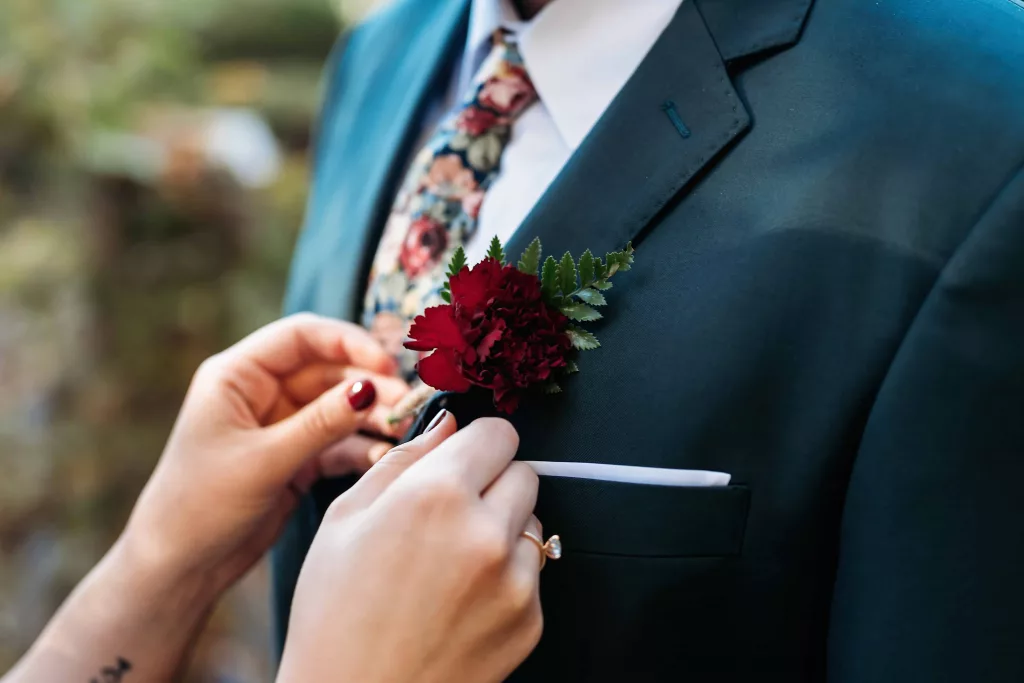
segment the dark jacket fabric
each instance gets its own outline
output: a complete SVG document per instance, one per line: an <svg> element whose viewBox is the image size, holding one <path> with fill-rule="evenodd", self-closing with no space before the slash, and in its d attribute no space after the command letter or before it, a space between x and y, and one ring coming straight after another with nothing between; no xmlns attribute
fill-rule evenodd
<svg viewBox="0 0 1024 683"><path fill-rule="evenodd" d="M563 479L543 480L537 511L547 533L561 534L566 555L543 570L544 640L511 681L612 681L904 683L1019 683L1024 680L1024 46L1024 8L1007 0L685 0L674 19L507 246L514 255L539 235L548 254L611 251L633 240L637 264L616 279L605 318L593 326L603 346L582 356L562 395L532 397L512 419L522 436L519 458L715 470L733 474L730 487L674 488ZM403 0L346 35L331 59L307 223L296 253L286 307L356 320L370 262L426 107L444 83L466 39L466 0ZM322 512L345 483L329 481L306 499L274 554L277 611L282 638L295 577ZM488 397L473 393L435 399L424 419L446 404L461 422L490 412Z"/></svg>

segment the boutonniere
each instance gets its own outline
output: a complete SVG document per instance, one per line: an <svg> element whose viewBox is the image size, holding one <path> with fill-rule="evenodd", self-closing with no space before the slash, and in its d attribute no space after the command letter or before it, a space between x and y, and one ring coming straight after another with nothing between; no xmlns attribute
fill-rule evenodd
<svg viewBox="0 0 1024 683"><path fill-rule="evenodd" d="M499 239L493 239L485 259L471 268L461 247L455 250L441 296L446 304L426 309L412 324L405 347L420 352L431 352L416 364L420 379L435 390L464 392L475 386L492 391L495 408L506 413L513 413L525 393L534 389L556 394L562 390L560 380L577 371L576 353L600 347L597 337L580 325L603 318L597 308L606 305L604 292L612 287L611 279L616 273L631 269L634 251L630 243L621 251L606 254L603 259L586 250L577 262L568 251L559 261L549 255L541 267L542 246L538 237L528 246L515 266L508 264Z"/></svg>

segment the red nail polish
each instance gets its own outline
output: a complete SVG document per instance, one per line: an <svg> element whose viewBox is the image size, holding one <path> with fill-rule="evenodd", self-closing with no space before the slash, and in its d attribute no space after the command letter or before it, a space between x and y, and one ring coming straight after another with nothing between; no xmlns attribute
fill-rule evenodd
<svg viewBox="0 0 1024 683"><path fill-rule="evenodd" d="M372 382L365 380L361 380L354 383L349 389L347 393L348 400L352 408L356 411L362 411L367 409L374 403L376 396L376 389Z"/></svg>

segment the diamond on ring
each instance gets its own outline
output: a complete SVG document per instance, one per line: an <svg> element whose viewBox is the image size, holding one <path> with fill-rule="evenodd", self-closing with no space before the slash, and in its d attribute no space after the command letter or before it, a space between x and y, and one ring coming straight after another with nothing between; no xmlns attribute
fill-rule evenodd
<svg viewBox="0 0 1024 683"><path fill-rule="evenodd" d="M562 544L559 535L553 535L543 544L543 549L547 557L554 560L560 559L562 555Z"/></svg>
<svg viewBox="0 0 1024 683"><path fill-rule="evenodd" d="M559 535L553 535L545 542L535 534L529 531L524 531L520 534L534 543L540 552L540 567L542 570L548 559L557 560L561 558L563 551L561 541Z"/></svg>

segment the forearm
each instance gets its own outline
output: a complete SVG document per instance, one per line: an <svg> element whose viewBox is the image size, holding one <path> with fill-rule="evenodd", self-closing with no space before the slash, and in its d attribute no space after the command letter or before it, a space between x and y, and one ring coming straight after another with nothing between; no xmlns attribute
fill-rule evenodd
<svg viewBox="0 0 1024 683"><path fill-rule="evenodd" d="M122 540L118 542L67 599L32 648L15 668L3 678L2 683L24 683L43 680L52 681L153 682L173 680L183 666L192 644L205 622L213 603L213 596L206 595L201 577L189 577L146 559Z"/></svg>

